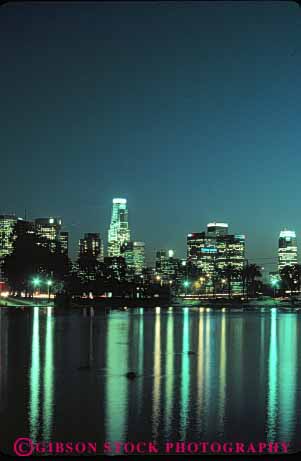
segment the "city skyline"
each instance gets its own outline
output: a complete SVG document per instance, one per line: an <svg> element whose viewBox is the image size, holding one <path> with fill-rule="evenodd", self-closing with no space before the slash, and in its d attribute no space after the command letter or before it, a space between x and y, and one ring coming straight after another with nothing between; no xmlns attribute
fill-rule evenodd
<svg viewBox="0 0 301 461"><path fill-rule="evenodd" d="M73 252L69 245L74 239L65 225L61 216L50 216L41 218L23 218L14 213L0 213L2 218L7 218L7 227L13 227L12 220L25 227L24 231L28 231L27 226L32 233L36 227L36 234L45 237L51 241L56 239L61 245L63 250L74 262L79 255L89 248L94 252L95 246L100 248L99 259L103 260L104 256L122 256L126 258L127 244L134 245L143 245L143 261L145 257L145 266L155 266L158 251L170 252L178 259L189 259L189 242L196 238L198 242L214 239L225 236L234 239L233 242L243 242L243 260L259 265L266 274L275 270L281 270L286 263L290 265L298 263L298 235L295 230L290 230L285 226L278 232L277 251L271 258L261 258L257 260L249 258L248 237L242 233L229 234L229 223L213 221L206 224L207 233L200 229L196 232L190 232L184 237L185 243L185 255L179 255L174 248L159 247L147 252L144 248L148 249L148 242L143 242L132 239L128 216L128 204L126 198L113 198L111 203L113 204L111 219L107 233L107 238L95 230L83 233L77 241ZM123 220L120 240L118 223L120 219L120 211ZM111 234L114 251L110 253L110 247L109 240ZM2 241L4 245L12 250L12 243ZM201 247L209 244L201 243Z"/></svg>
<svg viewBox="0 0 301 461"><path fill-rule="evenodd" d="M0 117L3 134L0 141L0 148L4 157L0 189L3 214L13 210L21 217L26 209L29 216L62 216L71 235L71 254L75 253L79 238L86 232L98 232L105 237L111 213L108 204L113 196L125 196L131 204L131 216L140 216L133 224L133 240L145 240L147 258L151 259L157 248L173 248L179 258L186 255L185 236L190 232L199 232L211 219L229 222L232 228L246 235L248 259L268 261L276 268L279 230L285 226L301 232L301 218L298 214L298 171L301 165L299 155L301 141L298 136L298 101L301 95L296 69L298 65L301 15L299 6L293 2L219 2L218 9L214 2L139 4L125 2L117 7L110 3L86 4L5 4L0 8L0 39L7 45L0 50L1 60L6 71L0 75L1 98L3 107Z"/></svg>

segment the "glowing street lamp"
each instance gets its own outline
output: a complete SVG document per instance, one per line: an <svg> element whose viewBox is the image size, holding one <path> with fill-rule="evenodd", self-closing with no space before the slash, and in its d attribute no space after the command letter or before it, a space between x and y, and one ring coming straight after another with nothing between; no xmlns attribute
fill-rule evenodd
<svg viewBox="0 0 301 461"><path fill-rule="evenodd" d="M51 287L53 284L52 280L47 280L47 283L46 281L48 288L48 299L50 299L50 291Z"/></svg>
<svg viewBox="0 0 301 461"><path fill-rule="evenodd" d="M32 281L32 283L34 287L38 287L40 285L41 281L39 277L35 277Z"/></svg>
<svg viewBox="0 0 301 461"><path fill-rule="evenodd" d="M32 281L32 284L35 291L39 286L40 286L41 282L40 278L38 277L34 277Z"/></svg>
<svg viewBox="0 0 301 461"><path fill-rule="evenodd" d="M271 282L271 284L274 290L274 298L276 295L276 290L278 287L278 281L276 279L272 279Z"/></svg>
<svg viewBox="0 0 301 461"><path fill-rule="evenodd" d="M187 297L187 288L188 288L190 284L188 280L185 280L183 284L185 289L185 294Z"/></svg>

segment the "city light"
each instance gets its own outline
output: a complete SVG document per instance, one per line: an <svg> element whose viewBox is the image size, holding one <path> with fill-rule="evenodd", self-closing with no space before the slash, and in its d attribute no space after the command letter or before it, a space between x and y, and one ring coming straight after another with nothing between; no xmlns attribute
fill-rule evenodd
<svg viewBox="0 0 301 461"><path fill-rule="evenodd" d="M35 277L32 282L35 287L38 287L40 285L41 281L39 277Z"/></svg>
<svg viewBox="0 0 301 461"><path fill-rule="evenodd" d="M183 284L186 289L189 285L189 281L187 280L185 280Z"/></svg>

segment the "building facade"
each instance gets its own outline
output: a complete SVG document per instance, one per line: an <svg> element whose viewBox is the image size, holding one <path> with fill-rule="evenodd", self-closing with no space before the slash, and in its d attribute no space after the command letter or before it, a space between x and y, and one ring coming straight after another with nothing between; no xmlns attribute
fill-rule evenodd
<svg viewBox="0 0 301 461"><path fill-rule="evenodd" d="M5 257L11 254L13 250L14 232L15 227L17 220L16 215L11 215L5 214L7 215L0 215L0 280L4 279L3 278L2 267Z"/></svg>
<svg viewBox="0 0 301 461"><path fill-rule="evenodd" d="M162 285L168 285L166 284L172 285L176 283L180 274L181 262L180 260L174 257L174 251L172 250L161 249L156 252L156 261L155 268L156 280Z"/></svg>
<svg viewBox="0 0 301 461"><path fill-rule="evenodd" d="M205 286L209 289L213 286L217 277L230 266L236 271L236 275L233 277L232 286L234 292L240 292L242 288L240 273L244 266L245 262L245 236L238 234L228 234L228 224L224 223L210 223L207 227L207 232L195 233L188 234L187 239L187 264L190 271L197 269L199 274L203 277Z"/></svg>
<svg viewBox="0 0 301 461"><path fill-rule="evenodd" d="M130 232L128 220L127 200L123 198L114 198L113 200L111 222L110 227L108 233L108 257L117 257L121 255L121 248L123 244L130 241Z"/></svg>
<svg viewBox="0 0 301 461"><path fill-rule="evenodd" d="M291 230L284 229L280 233L279 237L278 254L278 268L279 272L286 266L291 266L298 263L298 254L297 247L296 232Z"/></svg>
<svg viewBox="0 0 301 461"><path fill-rule="evenodd" d="M104 261L104 255L103 242L101 238L99 233L85 233L83 238L79 240L79 256L84 256L82 255L91 256L97 260L97 261L102 262Z"/></svg>
<svg viewBox="0 0 301 461"><path fill-rule="evenodd" d="M14 230L17 220L16 215L0 215L0 259L4 258L8 255L12 253L13 249Z"/></svg>
<svg viewBox="0 0 301 461"><path fill-rule="evenodd" d="M144 242L129 241L123 244L121 248L121 253L125 260L129 275L142 275L145 264L145 246Z"/></svg>
<svg viewBox="0 0 301 461"><path fill-rule="evenodd" d="M41 240L43 246L47 246L51 252L55 252L59 248L62 253L66 254L68 251L68 246L69 236L67 232L62 232L62 220L59 218L48 217L46 218L39 218L35 219L35 233L37 237Z"/></svg>

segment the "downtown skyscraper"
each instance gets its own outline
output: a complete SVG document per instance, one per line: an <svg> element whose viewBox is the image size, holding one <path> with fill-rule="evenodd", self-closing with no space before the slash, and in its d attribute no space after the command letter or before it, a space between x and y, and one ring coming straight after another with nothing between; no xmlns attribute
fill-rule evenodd
<svg viewBox="0 0 301 461"><path fill-rule="evenodd" d="M108 257L117 257L121 255L121 248L123 244L130 241L130 233L128 221L128 217L127 200L123 198L114 198L113 200L111 222L110 227L108 233Z"/></svg>
<svg viewBox="0 0 301 461"><path fill-rule="evenodd" d="M279 272L286 266L291 266L298 263L296 232L294 231L285 229L280 232L279 238L278 253L278 268Z"/></svg>

